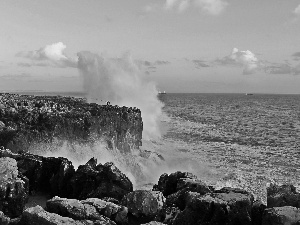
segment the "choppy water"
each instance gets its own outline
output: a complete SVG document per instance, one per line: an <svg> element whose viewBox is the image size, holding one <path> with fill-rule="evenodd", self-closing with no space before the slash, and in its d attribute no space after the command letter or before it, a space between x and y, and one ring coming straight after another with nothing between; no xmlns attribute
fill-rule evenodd
<svg viewBox="0 0 300 225"><path fill-rule="evenodd" d="M205 180L214 186L228 186L241 187L253 192L259 197L264 198L264 189L269 182L284 183L289 182L300 188L300 95L256 95L230 94L167 94L159 97L165 103L164 112L168 115L164 119L164 125L170 127L162 138L157 149L165 158L175 158L174 163L197 174L199 178Z"/></svg>
<svg viewBox="0 0 300 225"><path fill-rule="evenodd" d="M136 188L151 188L153 183L157 183L159 176L165 172L169 173L180 170L192 172L205 182L216 187L230 186L243 188L253 193L266 202L265 188L268 183L293 183L300 191L300 95L256 95L230 94L167 94L159 96L160 100L165 104L161 118L161 128L163 132L163 136L154 140L143 140L142 152L134 149L130 155L122 156L117 151L108 152L102 144L86 148L72 146L72 151L65 147L55 155L62 154L72 160L70 153L81 149L80 158L86 160L90 157L97 157L103 161L114 161L134 182ZM163 156L163 161L155 152ZM81 95L69 93L75 97ZM59 93L43 93L54 95Z"/></svg>

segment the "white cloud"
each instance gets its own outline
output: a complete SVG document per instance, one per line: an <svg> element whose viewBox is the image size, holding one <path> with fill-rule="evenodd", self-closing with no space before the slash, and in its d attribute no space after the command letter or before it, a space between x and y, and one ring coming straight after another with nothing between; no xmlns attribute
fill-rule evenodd
<svg viewBox="0 0 300 225"><path fill-rule="evenodd" d="M234 48L231 54L220 59L216 60L216 63L223 65L235 65L244 67L243 74L252 74L254 73L261 68L261 63L257 58L255 55L255 54L248 50L244 51L240 51L236 48Z"/></svg>
<svg viewBox="0 0 300 225"><path fill-rule="evenodd" d="M179 12L182 12L186 10L190 7L196 7L200 9L204 12L213 15L217 15L221 13L225 8L228 4L228 3L223 0L166 0L165 5L165 9L168 10L175 10Z"/></svg>
<svg viewBox="0 0 300 225"><path fill-rule="evenodd" d="M300 15L300 3L295 9L293 12L297 15Z"/></svg>
<svg viewBox="0 0 300 225"><path fill-rule="evenodd" d="M58 42L50 45L47 45L44 47L34 51L25 51L17 53L16 56L30 59L32 60L31 65L34 66L39 66L43 65L44 66L65 67L77 67L77 60L69 58L64 54L64 51L66 47L62 42ZM38 61L43 61L43 63L39 62L35 62Z"/></svg>

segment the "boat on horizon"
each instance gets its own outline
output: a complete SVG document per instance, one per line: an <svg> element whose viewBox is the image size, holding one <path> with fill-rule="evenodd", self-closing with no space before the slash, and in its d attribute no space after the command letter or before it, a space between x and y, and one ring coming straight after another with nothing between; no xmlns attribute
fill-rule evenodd
<svg viewBox="0 0 300 225"><path fill-rule="evenodd" d="M162 92L160 91L157 93L161 95L162 94L166 94L166 92L164 91Z"/></svg>
<svg viewBox="0 0 300 225"><path fill-rule="evenodd" d="M244 95L253 95L253 93L247 93Z"/></svg>

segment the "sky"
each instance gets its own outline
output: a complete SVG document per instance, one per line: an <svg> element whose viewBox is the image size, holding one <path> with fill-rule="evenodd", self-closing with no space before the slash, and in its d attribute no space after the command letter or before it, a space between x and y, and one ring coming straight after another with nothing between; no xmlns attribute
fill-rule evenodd
<svg viewBox="0 0 300 225"><path fill-rule="evenodd" d="M157 0L13 0L0 0L0 91L23 91L27 90L46 91L83 91L82 74L78 66L78 56L83 52L90 52L106 58L117 60L129 54L143 79L156 84L157 90L169 92L192 93L269 93L300 94L300 0Z"/></svg>

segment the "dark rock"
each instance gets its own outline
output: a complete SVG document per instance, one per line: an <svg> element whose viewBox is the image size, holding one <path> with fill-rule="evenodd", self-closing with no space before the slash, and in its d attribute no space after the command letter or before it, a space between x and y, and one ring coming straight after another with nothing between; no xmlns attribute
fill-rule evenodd
<svg viewBox="0 0 300 225"><path fill-rule="evenodd" d="M183 178L197 179L198 178L194 175L188 172L182 172L178 171L174 173L169 174L171 175L166 174L166 173L161 175L159 179L158 183L159 184L154 186L153 190L161 191L165 197L176 192L177 190L177 184L180 179Z"/></svg>
<svg viewBox="0 0 300 225"><path fill-rule="evenodd" d="M128 211L136 217L141 217L146 218L150 220L156 218L156 220L163 220L164 218L164 212L165 198L161 192L157 191L140 190L136 190L128 194L123 198L122 203L124 205L128 208Z"/></svg>
<svg viewBox="0 0 300 225"><path fill-rule="evenodd" d="M186 204L186 198L188 191L200 193L202 195L206 194L211 192L210 188L203 182L201 180L188 178L180 178L177 182L177 189L176 187L177 192L171 194L166 197L166 202L167 206L175 206L182 210L185 208Z"/></svg>
<svg viewBox="0 0 300 225"><path fill-rule="evenodd" d="M174 221L177 216L181 211L179 208L175 207L167 207L165 210L165 218L163 222L166 224L171 225L172 225Z"/></svg>
<svg viewBox="0 0 300 225"><path fill-rule="evenodd" d="M72 192L71 197L77 199L96 198L111 197L120 200L124 197L123 196L132 191L133 187L131 181L112 163L107 163L103 165L100 164L95 167L95 163L90 164L90 160L87 164L79 166L77 171L71 179L70 183L72 187Z"/></svg>
<svg viewBox="0 0 300 225"><path fill-rule="evenodd" d="M18 177L18 173L17 164L16 160L8 157L0 158L0 210L6 215L12 218L17 217L22 214L25 205L28 199L28 185L26 181L21 179L23 178Z"/></svg>
<svg viewBox="0 0 300 225"><path fill-rule="evenodd" d="M267 189L267 206L268 208L286 206L291 206L295 207L300 208L300 193L296 193L296 188L292 185L283 185L279 186L274 184L271 184Z"/></svg>
<svg viewBox="0 0 300 225"><path fill-rule="evenodd" d="M174 221L173 225L179 225L183 224L187 225L204 224L228 225L230 224L235 225L239 224L244 225L248 225L252 224L251 219L251 209L253 200L253 196L248 194L232 192L226 193L212 193L204 195L198 194L200 193L190 192L190 194L187 198L187 206L182 212L178 214Z"/></svg>
<svg viewBox="0 0 300 225"><path fill-rule="evenodd" d="M121 206L118 205L111 202L107 202L103 200L95 198L90 198L88 199L80 201L85 205L90 205L96 208L97 211L102 215L109 218L114 221L118 224L127 224L128 222L128 211L127 207Z"/></svg>
<svg viewBox="0 0 300 225"><path fill-rule="evenodd" d="M163 225L165 224L160 222L154 221L152 221L148 223L144 223L140 225Z"/></svg>
<svg viewBox="0 0 300 225"><path fill-rule="evenodd" d="M260 201L255 201L252 206L252 224L255 225L260 225L262 224L262 220L264 212L265 208L266 210L266 205L265 205Z"/></svg>
<svg viewBox="0 0 300 225"><path fill-rule="evenodd" d="M284 207L280 207L268 208L266 209L263 218L262 225L299 225L300 223L300 209L295 207L289 206L282 206Z"/></svg>
<svg viewBox="0 0 300 225"><path fill-rule="evenodd" d="M63 217L57 214L48 212L44 210L41 206L37 206L35 207L29 208L24 211L21 219L20 224L25 225L59 225L63 224L74 225L92 225L96 224L111 225L115 225L115 223L114 223L108 219L103 218L101 222L99 219L97 223L89 220L77 220L77 221L71 218L65 217Z"/></svg>
<svg viewBox="0 0 300 225"><path fill-rule="evenodd" d="M0 213L0 225L8 225L10 222L10 218L5 215L1 210Z"/></svg>

